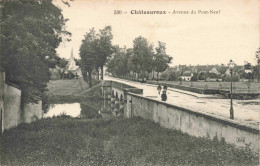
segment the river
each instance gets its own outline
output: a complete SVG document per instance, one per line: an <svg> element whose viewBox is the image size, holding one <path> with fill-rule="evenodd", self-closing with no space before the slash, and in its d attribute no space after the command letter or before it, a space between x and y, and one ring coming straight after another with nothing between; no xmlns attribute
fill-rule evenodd
<svg viewBox="0 0 260 166"><path fill-rule="evenodd" d="M118 106L114 106L116 105L110 102L112 101L93 99L89 99L82 102L66 103L51 103L48 109L44 114L44 118L62 115L67 115L76 118L83 118L88 119L100 117L121 116L123 116L123 108Z"/></svg>

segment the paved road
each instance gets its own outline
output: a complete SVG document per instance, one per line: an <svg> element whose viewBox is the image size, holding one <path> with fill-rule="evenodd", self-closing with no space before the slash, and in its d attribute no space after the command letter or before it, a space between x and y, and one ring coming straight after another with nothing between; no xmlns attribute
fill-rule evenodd
<svg viewBox="0 0 260 166"><path fill-rule="evenodd" d="M174 105L193 110L194 111L201 112L218 116L226 118L229 118L230 100L228 99L222 99L217 95L209 95L199 94L187 91L185 91L173 88L168 88L167 94L167 98L168 98L166 102ZM259 104L259 100L234 100L233 102L234 114L235 120L242 124L246 124L256 128L260 127L259 126L259 112L260 108ZM161 98L157 91L157 86L149 84L136 82L105 76L105 80L111 80L127 84L131 86L137 87L143 89L143 96L149 97L157 100L161 100Z"/></svg>

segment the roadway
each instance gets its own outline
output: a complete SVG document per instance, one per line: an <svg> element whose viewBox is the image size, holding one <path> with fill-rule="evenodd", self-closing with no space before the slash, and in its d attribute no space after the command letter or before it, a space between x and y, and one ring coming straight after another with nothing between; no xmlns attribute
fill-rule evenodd
<svg viewBox="0 0 260 166"><path fill-rule="evenodd" d="M229 109L230 111L230 99L224 99L217 95L211 95L199 94L191 92L168 87L167 94L167 103L195 111L220 117L229 119L230 114ZM234 120L241 124L249 125L255 128L259 128L259 112L260 108L259 103L259 99L254 100L233 100L234 115L235 119ZM155 99L160 101L161 99L160 95L159 95L157 90L157 86L152 84L142 83L121 79L116 78L107 76L104 77L105 80L110 80L126 84L135 87L143 89L143 96Z"/></svg>

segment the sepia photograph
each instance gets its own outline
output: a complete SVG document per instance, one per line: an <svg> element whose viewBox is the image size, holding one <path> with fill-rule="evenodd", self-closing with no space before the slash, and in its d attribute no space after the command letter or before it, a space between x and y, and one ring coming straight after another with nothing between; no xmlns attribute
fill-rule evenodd
<svg viewBox="0 0 260 166"><path fill-rule="evenodd" d="M260 81L260 16L260 0L80 0L0 0L0 165L7 166L124 166L217 166L259 166Z"/></svg>

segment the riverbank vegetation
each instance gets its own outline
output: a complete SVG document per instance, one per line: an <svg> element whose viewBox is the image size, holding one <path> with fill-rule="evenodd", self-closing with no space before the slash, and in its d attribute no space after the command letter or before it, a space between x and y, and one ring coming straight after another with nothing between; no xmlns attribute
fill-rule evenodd
<svg viewBox="0 0 260 166"><path fill-rule="evenodd" d="M0 66L3 67L6 73L6 80L14 84L19 85L19 89L23 92L21 94L23 103L38 103L46 90L47 84L50 79L50 75L49 68L53 68L58 57L56 50L61 42L70 41L71 33L67 31L65 25L68 20L62 16L62 11L58 6L54 5L52 0L18 0L20 1L14 0L11 1L7 0L2 0L0 3L0 10L1 12L0 17L1 21L0 28L0 37L1 43L0 47L1 51L0 58Z"/></svg>
<svg viewBox="0 0 260 166"><path fill-rule="evenodd" d="M51 80L48 84L47 89L48 87L48 90L43 97L44 111L46 111L51 103L55 103L66 102L70 103L74 102L78 102L87 98L100 98L101 94L101 85L99 85L99 81L95 79L93 79L93 85L94 85L91 89L89 86L82 78L78 79L64 80Z"/></svg>
<svg viewBox="0 0 260 166"><path fill-rule="evenodd" d="M79 54L81 59L80 62L82 73L84 80L88 83L91 88L92 86L92 73L94 69L97 71L97 75L99 78L99 70L101 70L101 81L103 78L103 68L110 55L112 54L112 38L113 40L112 30L111 26L107 26L103 29L100 29L98 34L95 29L95 28L90 29L90 31L85 34L80 47Z"/></svg>
<svg viewBox="0 0 260 166"><path fill-rule="evenodd" d="M189 136L178 131L166 129L153 122L139 118L133 118L127 119L123 118L91 119L93 120L81 119L74 119L64 115L59 117L43 119L31 124L22 124L17 127L5 132L1 138L0 165L258 165L258 158L256 153L255 155L248 149L238 149L231 145L227 144L223 141L219 142L215 140L212 141L205 138L197 138Z"/></svg>

